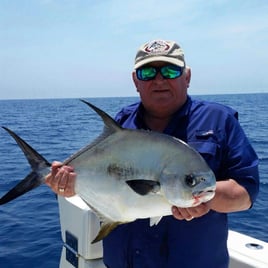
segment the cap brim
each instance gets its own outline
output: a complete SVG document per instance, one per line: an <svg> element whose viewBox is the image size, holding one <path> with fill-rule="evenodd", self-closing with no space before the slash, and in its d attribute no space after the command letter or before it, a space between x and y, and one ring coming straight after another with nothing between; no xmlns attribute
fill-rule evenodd
<svg viewBox="0 0 268 268"><path fill-rule="evenodd" d="M136 69L142 66L152 62L158 62L158 61L170 63L178 66L183 67L185 66L185 62L182 60L165 56L157 56L153 57L150 57L142 60L138 62L134 65L134 69Z"/></svg>

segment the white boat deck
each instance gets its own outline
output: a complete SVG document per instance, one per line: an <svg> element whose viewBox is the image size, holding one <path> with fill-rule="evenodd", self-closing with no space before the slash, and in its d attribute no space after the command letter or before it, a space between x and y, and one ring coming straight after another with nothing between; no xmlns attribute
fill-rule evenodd
<svg viewBox="0 0 268 268"><path fill-rule="evenodd" d="M72 268L76 267L83 268L103 268L105 267L102 261L102 243L100 242L93 245L90 242L96 237L99 227L99 220L91 211L80 197L76 196L69 198L63 198L59 196L58 200L59 204L62 237L64 244L61 257L60 268ZM228 246L230 257L230 268L268 268L268 243L256 239L230 230L229 233Z"/></svg>

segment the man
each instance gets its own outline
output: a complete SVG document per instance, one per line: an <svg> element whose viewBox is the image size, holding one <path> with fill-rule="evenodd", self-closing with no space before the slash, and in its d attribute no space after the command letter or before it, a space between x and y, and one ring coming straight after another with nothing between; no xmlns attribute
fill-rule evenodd
<svg viewBox="0 0 268 268"><path fill-rule="evenodd" d="M175 267L192 268L197 267L228 268L227 238L228 230L227 213L249 209L255 201L259 187L258 160L256 155L248 140L239 124L237 112L230 108L219 104L193 100L188 96L187 91L190 84L191 70L186 65L183 52L179 45L173 41L155 40L141 46L136 55L133 76L133 80L140 97L141 101L122 109L116 116L116 120L125 128L144 129L161 132L182 139L196 149L204 158L217 177L215 198L196 207L186 208L172 207L173 216L167 216L162 218L158 225L150 227L147 219L141 219L131 223L119 226L103 240L104 254L104 262L109 268L141 267ZM75 171L70 167L55 162L52 167L52 173L47 179L47 183L56 193L66 196L74 195Z"/></svg>

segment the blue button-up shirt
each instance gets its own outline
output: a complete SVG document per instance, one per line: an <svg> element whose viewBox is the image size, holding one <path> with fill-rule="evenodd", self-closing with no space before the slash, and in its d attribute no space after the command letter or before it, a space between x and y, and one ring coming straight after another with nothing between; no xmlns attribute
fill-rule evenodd
<svg viewBox="0 0 268 268"><path fill-rule="evenodd" d="M192 221L178 220L171 216L164 217L156 226L150 227L148 219L141 219L118 227L103 241L104 253L104 263L111 268L172 268L176 267L189 268L201 267L218 268L227 268L229 261L227 246L228 225L226 214L212 211L202 217L193 219ZM228 178L233 179L246 188L253 202L255 201L259 187L258 159L238 121L238 113L232 109L223 105L202 101L192 100L189 96L184 106L173 115L172 119L164 131L165 134L174 136L186 142L200 153L214 172L218 181ZM117 114L116 121L126 128L137 129L148 129L143 119L144 110L143 105L139 102L124 108Z"/></svg>

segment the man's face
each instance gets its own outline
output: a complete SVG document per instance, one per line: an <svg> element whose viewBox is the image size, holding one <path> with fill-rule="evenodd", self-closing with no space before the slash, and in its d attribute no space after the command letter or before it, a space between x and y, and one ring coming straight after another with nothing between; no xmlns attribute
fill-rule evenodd
<svg viewBox="0 0 268 268"><path fill-rule="evenodd" d="M189 68L185 68L183 73L180 77L173 79L164 79L160 72L158 72L155 78L151 80L147 81L143 81L138 79L135 72L133 72L133 79L137 89L139 93L144 106L147 110L155 113L172 114L184 104L187 98L187 89L189 85L190 81L191 73ZM147 65L149 66L156 67L160 67L165 66L170 64L165 62L154 62Z"/></svg>

